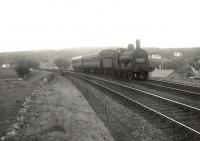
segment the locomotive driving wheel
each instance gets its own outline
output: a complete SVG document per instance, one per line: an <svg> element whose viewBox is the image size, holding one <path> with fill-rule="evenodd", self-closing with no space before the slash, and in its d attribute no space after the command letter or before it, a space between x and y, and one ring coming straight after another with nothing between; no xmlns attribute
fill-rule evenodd
<svg viewBox="0 0 200 141"><path fill-rule="evenodd" d="M150 77L149 76L148 72L147 72L143 74L143 79L146 80Z"/></svg>
<svg viewBox="0 0 200 141"><path fill-rule="evenodd" d="M141 75L141 79L143 80L147 80L149 77L148 72L143 72Z"/></svg>
<svg viewBox="0 0 200 141"><path fill-rule="evenodd" d="M134 74L132 72L128 72L128 79L131 80L134 78Z"/></svg>
<svg viewBox="0 0 200 141"><path fill-rule="evenodd" d="M139 80L141 79L141 74L140 73L136 73L136 79L140 79Z"/></svg>

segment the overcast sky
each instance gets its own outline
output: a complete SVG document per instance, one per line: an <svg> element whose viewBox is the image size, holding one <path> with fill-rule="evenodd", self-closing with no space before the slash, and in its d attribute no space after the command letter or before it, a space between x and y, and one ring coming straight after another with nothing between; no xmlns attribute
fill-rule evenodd
<svg viewBox="0 0 200 141"><path fill-rule="evenodd" d="M141 46L168 47L200 47L200 10L198 0L134 0L0 0L0 52L11 51L45 49L52 49L78 47L113 46L126 46L130 43L136 42L135 39L141 39Z"/></svg>

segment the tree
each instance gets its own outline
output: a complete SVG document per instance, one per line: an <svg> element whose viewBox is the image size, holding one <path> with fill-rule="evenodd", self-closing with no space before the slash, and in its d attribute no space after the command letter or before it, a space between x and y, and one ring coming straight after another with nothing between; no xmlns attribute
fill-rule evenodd
<svg viewBox="0 0 200 141"><path fill-rule="evenodd" d="M15 69L18 75L23 78L24 76L30 73L29 66L28 65L28 61L26 60L19 60L21 61L17 62L17 66L16 69Z"/></svg>
<svg viewBox="0 0 200 141"><path fill-rule="evenodd" d="M39 61L35 60L37 59L31 59L33 60L29 59L27 61L28 65L27 63L28 67L30 67L37 68L39 65Z"/></svg>
<svg viewBox="0 0 200 141"><path fill-rule="evenodd" d="M60 68L67 68L71 65L71 61L65 59L59 58L58 58L54 60L55 65Z"/></svg>
<svg viewBox="0 0 200 141"><path fill-rule="evenodd" d="M181 67L185 65L186 63L185 59L182 57L178 58L176 58L169 60L171 61L165 62L164 67L164 69L172 69L177 70Z"/></svg>

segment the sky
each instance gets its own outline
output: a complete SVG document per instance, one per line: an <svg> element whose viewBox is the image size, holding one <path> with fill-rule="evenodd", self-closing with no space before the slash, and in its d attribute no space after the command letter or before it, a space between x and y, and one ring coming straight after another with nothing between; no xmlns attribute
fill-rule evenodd
<svg viewBox="0 0 200 141"><path fill-rule="evenodd" d="M199 4L198 0L0 0L0 52L20 51L44 49L54 49L80 47L122 46L125 47L130 43L135 43L135 39L141 39L141 47L159 47L163 48L170 47L200 47L200 20L199 16L200 12Z"/></svg>

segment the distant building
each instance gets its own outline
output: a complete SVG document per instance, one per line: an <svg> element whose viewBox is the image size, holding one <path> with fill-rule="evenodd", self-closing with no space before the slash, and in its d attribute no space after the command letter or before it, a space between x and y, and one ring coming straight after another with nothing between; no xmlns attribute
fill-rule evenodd
<svg viewBox="0 0 200 141"><path fill-rule="evenodd" d="M161 59L161 56L158 54L152 54L151 57L151 59Z"/></svg>
<svg viewBox="0 0 200 141"><path fill-rule="evenodd" d="M43 69L58 69L58 68L54 63L50 62L47 62L43 63L45 62L40 62L40 66L39 67Z"/></svg>
<svg viewBox="0 0 200 141"><path fill-rule="evenodd" d="M10 68L10 64L4 64L3 63L2 68Z"/></svg>
<svg viewBox="0 0 200 141"><path fill-rule="evenodd" d="M183 56L182 52L173 52L173 56L176 57L182 57Z"/></svg>

